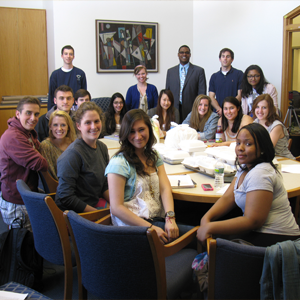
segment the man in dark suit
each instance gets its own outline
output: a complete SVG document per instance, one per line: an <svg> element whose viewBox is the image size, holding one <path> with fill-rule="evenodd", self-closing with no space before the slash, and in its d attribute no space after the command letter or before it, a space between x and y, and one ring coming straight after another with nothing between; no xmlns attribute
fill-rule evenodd
<svg viewBox="0 0 300 300"><path fill-rule="evenodd" d="M184 45L179 48L178 55L180 64L171 68L167 70L166 88L172 91L174 98L174 104L177 109L179 109L180 115L180 124L191 111L195 98L200 94L206 95L206 79L204 69L198 66L194 65L189 62L191 56L191 52L189 46Z"/></svg>

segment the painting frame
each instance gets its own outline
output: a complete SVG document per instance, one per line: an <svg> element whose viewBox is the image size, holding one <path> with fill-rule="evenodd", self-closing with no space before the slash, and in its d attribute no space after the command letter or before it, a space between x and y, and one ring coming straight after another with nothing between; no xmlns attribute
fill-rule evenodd
<svg viewBox="0 0 300 300"><path fill-rule="evenodd" d="M154 22L122 21L106 20L95 19L96 31L96 69L97 73L132 73L134 69L137 65L143 65L147 67L148 72L158 72L158 23Z"/></svg>

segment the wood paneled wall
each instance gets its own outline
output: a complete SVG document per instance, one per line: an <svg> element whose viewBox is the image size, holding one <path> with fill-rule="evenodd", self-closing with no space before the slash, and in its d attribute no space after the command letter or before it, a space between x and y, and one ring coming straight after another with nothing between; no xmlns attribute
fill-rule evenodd
<svg viewBox="0 0 300 300"><path fill-rule="evenodd" d="M48 92L48 75L47 52L46 17L46 11L38 9L2 8L0 10L0 97L4 96L21 95L46 95Z"/></svg>
<svg viewBox="0 0 300 300"><path fill-rule="evenodd" d="M46 11L38 9L4 8L0 6L0 101L3 96L36 95L47 95L48 91L48 74L47 51L46 18ZM7 106L0 106L0 137L7 128L7 120L11 117L15 115L15 106L5 107ZM41 114L46 112L46 108L42 108Z"/></svg>

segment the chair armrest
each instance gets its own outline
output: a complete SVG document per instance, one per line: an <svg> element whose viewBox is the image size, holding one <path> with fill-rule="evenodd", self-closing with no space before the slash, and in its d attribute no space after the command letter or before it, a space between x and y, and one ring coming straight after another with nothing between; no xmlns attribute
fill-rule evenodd
<svg viewBox="0 0 300 300"><path fill-rule="evenodd" d="M95 222L95 223L105 225L112 225L111 217L110 213L109 215L107 215L104 217L96 221Z"/></svg>
<svg viewBox="0 0 300 300"><path fill-rule="evenodd" d="M164 250L164 255L165 257L170 256L176 253L180 250L187 246L190 243L196 238L196 234L198 229L200 226L197 226L192 229L174 241L168 244L163 246Z"/></svg>
<svg viewBox="0 0 300 300"><path fill-rule="evenodd" d="M49 196L55 201L55 199L56 193L50 193L46 195Z"/></svg>
<svg viewBox="0 0 300 300"><path fill-rule="evenodd" d="M90 212L79 213L78 215L79 215L84 218L91 221L96 221L103 218L104 217L110 214L110 210L109 208L105 208L105 209L98 210Z"/></svg>

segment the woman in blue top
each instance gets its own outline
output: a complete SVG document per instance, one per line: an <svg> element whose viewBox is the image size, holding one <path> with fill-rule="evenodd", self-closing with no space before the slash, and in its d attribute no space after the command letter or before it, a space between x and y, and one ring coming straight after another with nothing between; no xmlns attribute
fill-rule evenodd
<svg viewBox="0 0 300 300"><path fill-rule="evenodd" d="M219 117L216 113L212 111L211 106L211 99L207 96L202 94L197 96L194 102L192 110L187 117L183 122L183 124L187 124L191 127L198 131L198 139L202 140L209 139L214 139L218 123Z"/></svg>
<svg viewBox="0 0 300 300"><path fill-rule="evenodd" d="M158 92L155 86L151 84L147 84L147 75L148 75L146 67L142 65L137 65L134 70L134 74L137 80L137 84L130 87L127 92L126 97L126 102L127 110L136 109L134 108L139 108L146 112L150 109L157 106Z"/></svg>
<svg viewBox="0 0 300 300"><path fill-rule="evenodd" d="M193 227L181 225L177 226L175 219L174 204L170 183L166 174L163 162L158 153L152 149L155 139L150 120L146 113L139 109L133 109L125 114L120 132L120 138L121 148L111 160L105 171L110 189L110 205L113 225L124 226L128 225L152 227L157 233L160 240L163 244L170 242Z"/></svg>

